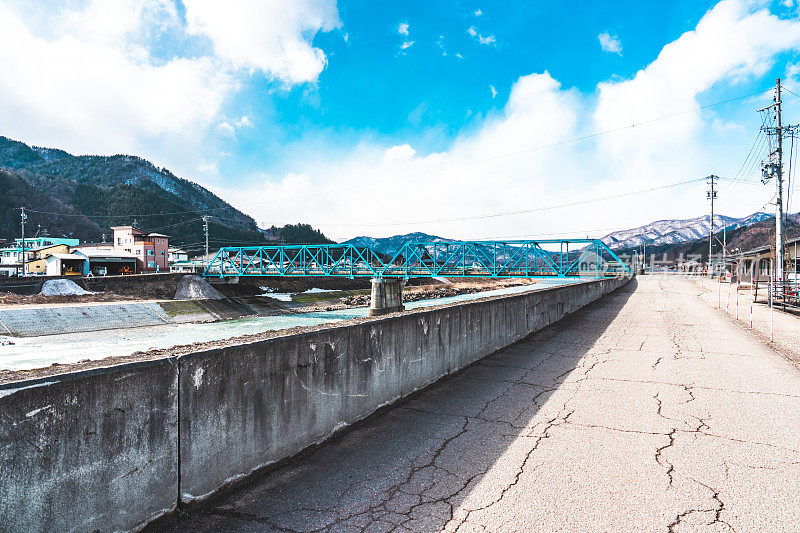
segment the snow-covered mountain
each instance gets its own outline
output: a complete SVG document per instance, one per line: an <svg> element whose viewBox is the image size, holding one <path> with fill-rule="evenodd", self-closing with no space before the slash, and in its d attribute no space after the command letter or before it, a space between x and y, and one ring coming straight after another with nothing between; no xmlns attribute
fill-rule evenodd
<svg viewBox="0 0 800 533"><path fill-rule="evenodd" d="M682 220L659 220L643 226L614 232L607 235L601 239L612 249L635 248L644 243L652 245L677 244L707 237L709 232L709 215ZM388 255L393 255L409 242L448 242L454 240L419 232L383 238L363 236L344 241L345 243L369 247L378 252ZM731 230L750 225L774 216L763 212L756 212L746 217L738 218L721 215L714 215L714 231L721 231L724 227Z"/></svg>
<svg viewBox="0 0 800 533"><path fill-rule="evenodd" d="M639 227L613 232L602 238L603 242L613 249L632 248L640 246L644 243L651 245L676 244L702 238L708 236L710 227L710 216L707 215L690 219L680 220L661 220ZM723 227L730 230L756 223L774 216L763 212L756 212L746 217L738 218L721 215L714 215L714 232L722 231Z"/></svg>
<svg viewBox="0 0 800 533"><path fill-rule="evenodd" d="M379 238L364 236L357 237L344 242L343 244L350 244L358 246L366 246L378 252L388 255L393 255L402 248L404 244L411 242L447 242L453 240L418 232L401 235L396 235L391 237Z"/></svg>

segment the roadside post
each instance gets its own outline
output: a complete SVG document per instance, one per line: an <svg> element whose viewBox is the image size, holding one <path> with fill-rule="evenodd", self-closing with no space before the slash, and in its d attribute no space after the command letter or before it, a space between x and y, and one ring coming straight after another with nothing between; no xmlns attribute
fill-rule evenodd
<svg viewBox="0 0 800 533"><path fill-rule="evenodd" d="M770 317L770 338L771 342L774 341L774 304L773 297L774 299L773 290L773 275L772 260L771 260L770 268L769 295Z"/></svg>

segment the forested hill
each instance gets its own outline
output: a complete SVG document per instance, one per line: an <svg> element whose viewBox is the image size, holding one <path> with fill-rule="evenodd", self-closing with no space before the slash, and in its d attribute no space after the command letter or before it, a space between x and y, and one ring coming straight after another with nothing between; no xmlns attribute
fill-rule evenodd
<svg viewBox="0 0 800 533"><path fill-rule="evenodd" d="M251 217L239 211L200 185L175 176L169 170L157 167L140 157L124 155L106 156L75 156L58 149L34 147L0 136L0 238L11 239L19 236L19 206L25 206L29 213L28 226L31 234L46 230L49 235L76 237L86 241L99 241L103 233L110 235L110 226L131 224L135 219L144 230L169 234L175 244L199 250L203 240L202 215L211 215L210 234L212 248L222 244L250 244L265 243L266 239Z"/></svg>

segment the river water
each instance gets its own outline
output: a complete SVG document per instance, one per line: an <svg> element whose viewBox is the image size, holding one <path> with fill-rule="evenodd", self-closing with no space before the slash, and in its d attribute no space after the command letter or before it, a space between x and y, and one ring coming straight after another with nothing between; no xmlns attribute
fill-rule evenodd
<svg viewBox="0 0 800 533"><path fill-rule="evenodd" d="M164 325L136 328L74 333L36 337L13 338L14 345L0 346L0 369L19 370L45 367L55 363L66 364L88 359L99 359L112 356L125 356L137 351L145 351L156 348L165 348L197 342L214 341L249 334L286 329L298 326L312 326L367 316L367 307L323 312L246 318L210 323ZM404 303L406 309L411 309L476 299L484 297L540 290L559 285L581 281L577 279L554 279L541 281L533 285L525 285L456 296Z"/></svg>

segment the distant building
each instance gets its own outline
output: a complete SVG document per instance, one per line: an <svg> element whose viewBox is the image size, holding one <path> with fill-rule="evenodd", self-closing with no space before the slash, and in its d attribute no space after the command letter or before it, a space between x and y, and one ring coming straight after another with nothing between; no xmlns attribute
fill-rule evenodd
<svg viewBox="0 0 800 533"><path fill-rule="evenodd" d="M216 255L216 251L206 256L200 256L190 259L175 262L170 264L170 273L203 273L210 262Z"/></svg>
<svg viewBox="0 0 800 533"><path fill-rule="evenodd" d="M114 231L113 242L114 250L127 252L133 254L138 263L138 272L169 272L169 265L167 256L169 236L157 233L148 233L134 226L117 226L110 228Z"/></svg>
<svg viewBox="0 0 800 533"><path fill-rule="evenodd" d="M69 254L69 246L65 244L53 244L51 245L31 249L29 252L26 248L27 261L26 272L30 275L46 275L47 259L50 255L58 253L61 254Z"/></svg>
<svg viewBox="0 0 800 533"><path fill-rule="evenodd" d="M764 246L743 252L737 256L738 266L738 272L740 279L749 281L751 276L758 280L768 280L770 275L770 269L775 257L774 248L774 244ZM793 280L800 279L800 238L787 240L785 246L785 257L788 264L786 268L787 278Z"/></svg>
<svg viewBox="0 0 800 533"><path fill-rule="evenodd" d="M53 253L46 257L46 275L51 276L83 275L87 260L85 256L67 253Z"/></svg>
<svg viewBox="0 0 800 533"><path fill-rule="evenodd" d="M205 266L201 260L198 259L179 261L170 264L170 273L179 273L194 274L201 273L205 270Z"/></svg>
<svg viewBox="0 0 800 533"><path fill-rule="evenodd" d="M182 261L188 261L189 259L188 252L171 246L168 250L167 256L168 264L171 265L174 263Z"/></svg>
<svg viewBox="0 0 800 533"><path fill-rule="evenodd" d="M66 264L64 261L82 257L83 263L81 264L83 275L93 275L97 276L114 275L123 275L140 273L139 268L140 262L138 257L132 253L125 250L119 250L99 249L91 247L84 248L78 247L70 254L77 257L64 258L60 259L60 263L53 263L52 270L57 271L64 268Z"/></svg>
<svg viewBox="0 0 800 533"><path fill-rule="evenodd" d="M69 246L74 246L80 244L78 239L52 237L26 237L24 241L25 246L25 269L28 274L44 274L46 270L46 258L50 253L67 252ZM22 245L24 240L20 238L15 240L13 245L0 248L0 276L11 276L22 275L23 263ZM32 268L28 263L35 263Z"/></svg>
<svg viewBox="0 0 800 533"><path fill-rule="evenodd" d="M278 229L274 227L264 230L260 230L264 236L266 240L272 242L276 242L280 240Z"/></svg>

